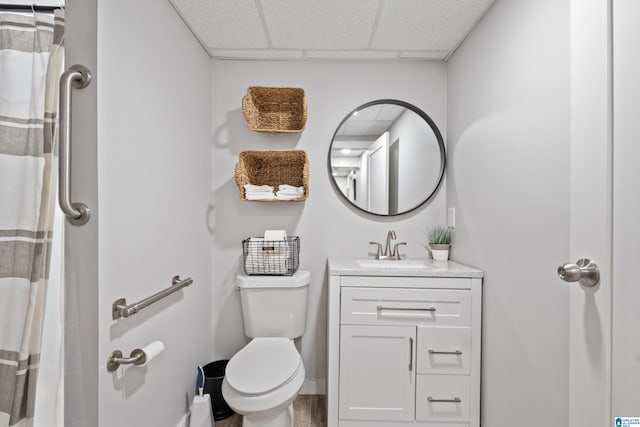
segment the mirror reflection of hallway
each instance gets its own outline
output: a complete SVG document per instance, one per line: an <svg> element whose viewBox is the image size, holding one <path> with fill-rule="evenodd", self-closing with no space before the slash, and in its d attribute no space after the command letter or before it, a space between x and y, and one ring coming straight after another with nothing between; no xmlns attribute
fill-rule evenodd
<svg viewBox="0 0 640 427"><path fill-rule="evenodd" d="M382 216L403 214L420 207L434 196L442 182L446 159L443 139L437 126L427 114L413 105L397 100L378 100L362 105L347 115L339 125L333 137L329 153L329 170L335 186L346 200L363 211Z"/></svg>

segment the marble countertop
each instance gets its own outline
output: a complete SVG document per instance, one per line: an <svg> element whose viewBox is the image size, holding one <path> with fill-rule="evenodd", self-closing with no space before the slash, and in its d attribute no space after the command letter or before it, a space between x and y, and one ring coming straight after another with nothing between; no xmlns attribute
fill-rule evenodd
<svg viewBox="0 0 640 427"><path fill-rule="evenodd" d="M328 267L330 275L363 276L391 276L414 277L448 277L479 278L483 277L483 271L452 261L432 261L428 262L423 259L381 260L351 257L328 257Z"/></svg>

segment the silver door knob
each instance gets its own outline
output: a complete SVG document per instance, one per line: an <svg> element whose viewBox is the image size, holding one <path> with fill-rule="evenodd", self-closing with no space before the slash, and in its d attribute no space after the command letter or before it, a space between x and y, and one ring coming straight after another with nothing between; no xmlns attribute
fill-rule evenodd
<svg viewBox="0 0 640 427"><path fill-rule="evenodd" d="M596 263L586 258L580 259L574 264L569 263L559 266L557 271L560 278L567 282L577 282L586 287L593 287L599 282L600 276L599 270Z"/></svg>

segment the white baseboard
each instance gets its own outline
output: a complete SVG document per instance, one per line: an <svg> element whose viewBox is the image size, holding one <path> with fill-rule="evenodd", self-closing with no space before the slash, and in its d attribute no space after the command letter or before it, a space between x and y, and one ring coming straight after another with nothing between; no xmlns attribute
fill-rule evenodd
<svg viewBox="0 0 640 427"><path fill-rule="evenodd" d="M321 395L326 394L326 378L306 378L302 387L300 394L307 395Z"/></svg>

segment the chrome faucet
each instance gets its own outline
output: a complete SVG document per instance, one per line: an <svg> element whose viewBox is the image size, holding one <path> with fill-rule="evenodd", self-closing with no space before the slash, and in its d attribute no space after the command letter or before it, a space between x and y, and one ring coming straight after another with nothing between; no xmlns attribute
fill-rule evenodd
<svg viewBox="0 0 640 427"><path fill-rule="evenodd" d="M390 230L387 234L386 244L384 253L382 253L382 244L377 242L370 242L371 245L377 245L377 251L375 259L382 260L400 260L401 258L398 249L399 245L406 245L406 242L396 243L393 248L393 251L391 248L391 240L396 240L396 234L394 230Z"/></svg>
<svg viewBox="0 0 640 427"><path fill-rule="evenodd" d="M394 230L390 230L387 234L385 251L383 255L384 256L386 257L391 255L391 250L390 246L391 240L395 240L396 238L396 234Z"/></svg>

